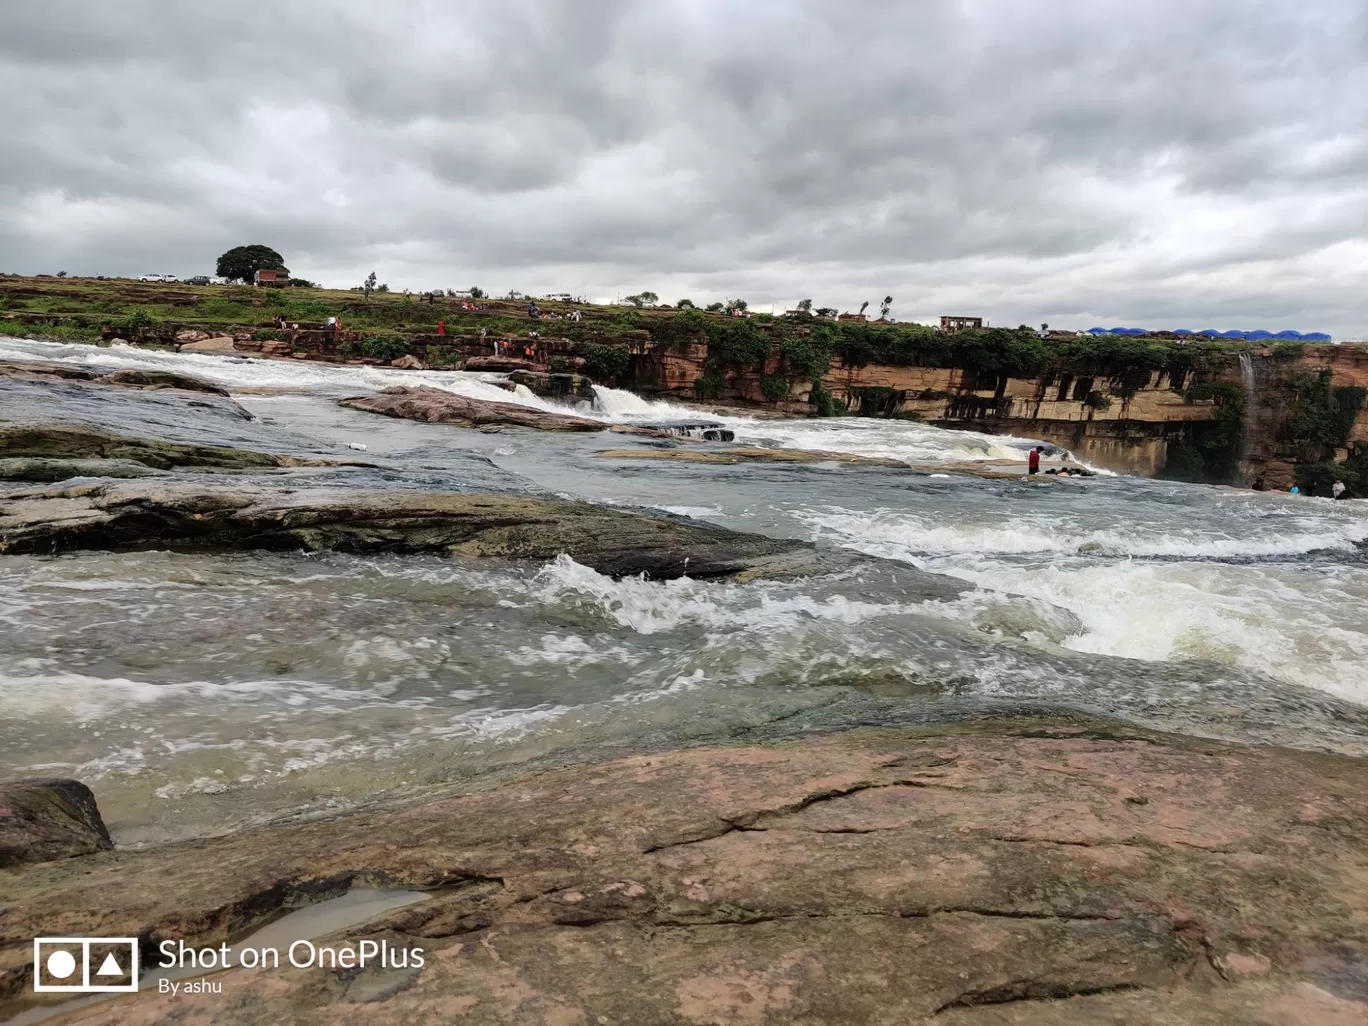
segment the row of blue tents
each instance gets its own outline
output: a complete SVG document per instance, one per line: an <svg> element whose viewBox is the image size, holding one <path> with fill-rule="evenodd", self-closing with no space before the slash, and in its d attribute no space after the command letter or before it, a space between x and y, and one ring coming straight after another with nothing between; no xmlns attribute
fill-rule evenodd
<svg viewBox="0 0 1368 1026"><path fill-rule="evenodd" d="M1197 331L1186 329L1176 329L1171 332L1177 336L1197 336L1235 340L1258 341L1268 340L1291 341L1328 342L1333 340L1329 334L1318 332L1303 333L1293 330L1286 330L1275 333L1264 330L1243 331L1237 330L1219 331L1215 329L1205 329ZM1087 330L1088 335L1112 335L1141 336L1151 334L1147 329L1120 327L1106 328L1096 327Z"/></svg>

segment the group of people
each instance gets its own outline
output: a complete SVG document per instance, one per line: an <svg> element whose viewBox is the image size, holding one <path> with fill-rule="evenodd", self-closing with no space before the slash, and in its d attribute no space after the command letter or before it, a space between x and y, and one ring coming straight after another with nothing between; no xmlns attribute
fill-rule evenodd
<svg viewBox="0 0 1368 1026"><path fill-rule="evenodd" d="M529 319L537 320L541 319L554 321L564 319L576 322L582 321L582 312L577 308L565 315L555 312L544 312L530 299L527 304L527 310Z"/></svg>
<svg viewBox="0 0 1368 1026"><path fill-rule="evenodd" d="M1331 497L1336 500L1347 499L1351 497L1348 488L1341 479L1335 478L1331 487ZM1257 491L1265 491L1270 490L1263 475L1257 475L1250 489ZM1294 495L1302 494L1300 487L1294 483L1287 489L1289 494Z"/></svg>

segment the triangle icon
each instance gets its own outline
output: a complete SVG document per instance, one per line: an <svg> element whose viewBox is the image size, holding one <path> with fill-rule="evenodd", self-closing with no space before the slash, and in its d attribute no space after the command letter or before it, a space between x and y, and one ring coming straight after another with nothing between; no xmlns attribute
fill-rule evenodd
<svg viewBox="0 0 1368 1026"><path fill-rule="evenodd" d="M112 952L105 958L96 974L98 976L120 976L124 975L115 958Z"/></svg>

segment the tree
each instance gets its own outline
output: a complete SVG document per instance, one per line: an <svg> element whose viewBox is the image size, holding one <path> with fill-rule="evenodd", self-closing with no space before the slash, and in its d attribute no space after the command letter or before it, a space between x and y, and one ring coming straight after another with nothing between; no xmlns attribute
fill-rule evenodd
<svg viewBox="0 0 1368 1026"><path fill-rule="evenodd" d="M798 310L805 313L810 313L812 310L813 300L809 298L798 301L800 302L796 305Z"/></svg>
<svg viewBox="0 0 1368 1026"><path fill-rule="evenodd" d="M833 318L837 316L838 312L836 308L827 307L817 308L815 312L817 317L828 318Z"/></svg>
<svg viewBox="0 0 1368 1026"><path fill-rule="evenodd" d="M746 312L748 308L748 304L745 300L739 299L728 300L728 302L723 309L726 314L741 314Z"/></svg>
<svg viewBox="0 0 1368 1026"><path fill-rule="evenodd" d="M67 277L67 273L65 270L61 270L57 273L56 277L63 278Z"/></svg>
<svg viewBox="0 0 1368 1026"><path fill-rule="evenodd" d="M880 307L880 320L887 320L893 300L891 296L886 296L883 300Z"/></svg>
<svg viewBox="0 0 1368 1026"><path fill-rule="evenodd" d="M677 309L683 310L690 309L697 309L696 304L691 299L683 298L677 304Z"/></svg>
<svg viewBox="0 0 1368 1026"><path fill-rule="evenodd" d="M859 316L863 316L866 309L870 304L869 301L864 301L861 305L859 311Z"/></svg>
<svg viewBox="0 0 1368 1026"><path fill-rule="evenodd" d="M375 288L378 293L387 293L390 291L390 287L386 284L382 283Z"/></svg>
<svg viewBox="0 0 1368 1026"><path fill-rule="evenodd" d="M483 289L477 286L472 286L469 290L470 294L473 299L480 299L485 298L486 293Z"/></svg>
<svg viewBox="0 0 1368 1026"><path fill-rule="evenodd" d="M281 255L273 249L264 245L256 244L236 247L222 254L217 260L216 275L229 280L239 280L247 284L253 284L255 273L260 270L273 270L288 271Z"/></svg>
<svg viewBox="0 0 1368 1026"><path fill-rule="evenodd" d="M644 303L648 305L655 305L659 303L659 299L658 295L651 291L644 291L638 294L638 298Z"/></svg>
<svg viewBox="0 0 1368 1026"><path fill-rule="evenodd" d="M722 302L715 302L708 305L705 309L709 312L722 312L724 308Z"/></svg>

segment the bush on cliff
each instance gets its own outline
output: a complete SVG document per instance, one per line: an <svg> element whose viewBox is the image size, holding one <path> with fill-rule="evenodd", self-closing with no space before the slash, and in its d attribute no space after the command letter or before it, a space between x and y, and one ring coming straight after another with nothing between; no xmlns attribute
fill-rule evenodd
<svg viewBox="0 0 1368 1026"><path fill-rule="evenodd" d="M1245 391L1242 385L1215 380L1192 386L1183 393L1187 402L1211 401L1216 408L1217 418L1216 422L1193 424L1189 439L1170 447L1161 477L1176 480L1211 483L1232 483L1237 478L1243 413L1246 401Z"/></svg>
<svg viewBox="0 0 1368 1026"><path fill-rule="evenodd" d="M366 337L354 345L354 351L364 357L386 362L394 360L409 353L410 347L408 340L398 334L386 334Z"/></svg>
<svg viewBox="0 0 1368 1026"><path fill-rule="evenodd" d="M1328 455L1331 450L1345 445L1368 391L1359 386L1331 387L1331 371L1325 370L1318 375L1299 374L1291 382L1293 397L1290 415L1284 427L1284 438L1295 445L1322 450L1320 455Z"/></svg>
<svg viewBox="0 0 1368 1026"><path fill-rule="evenodd" d="M626 373L630 360L630 351L626 346L586 343L580 348L584 358L583 373L594 379L619 379Z"/></svg>

